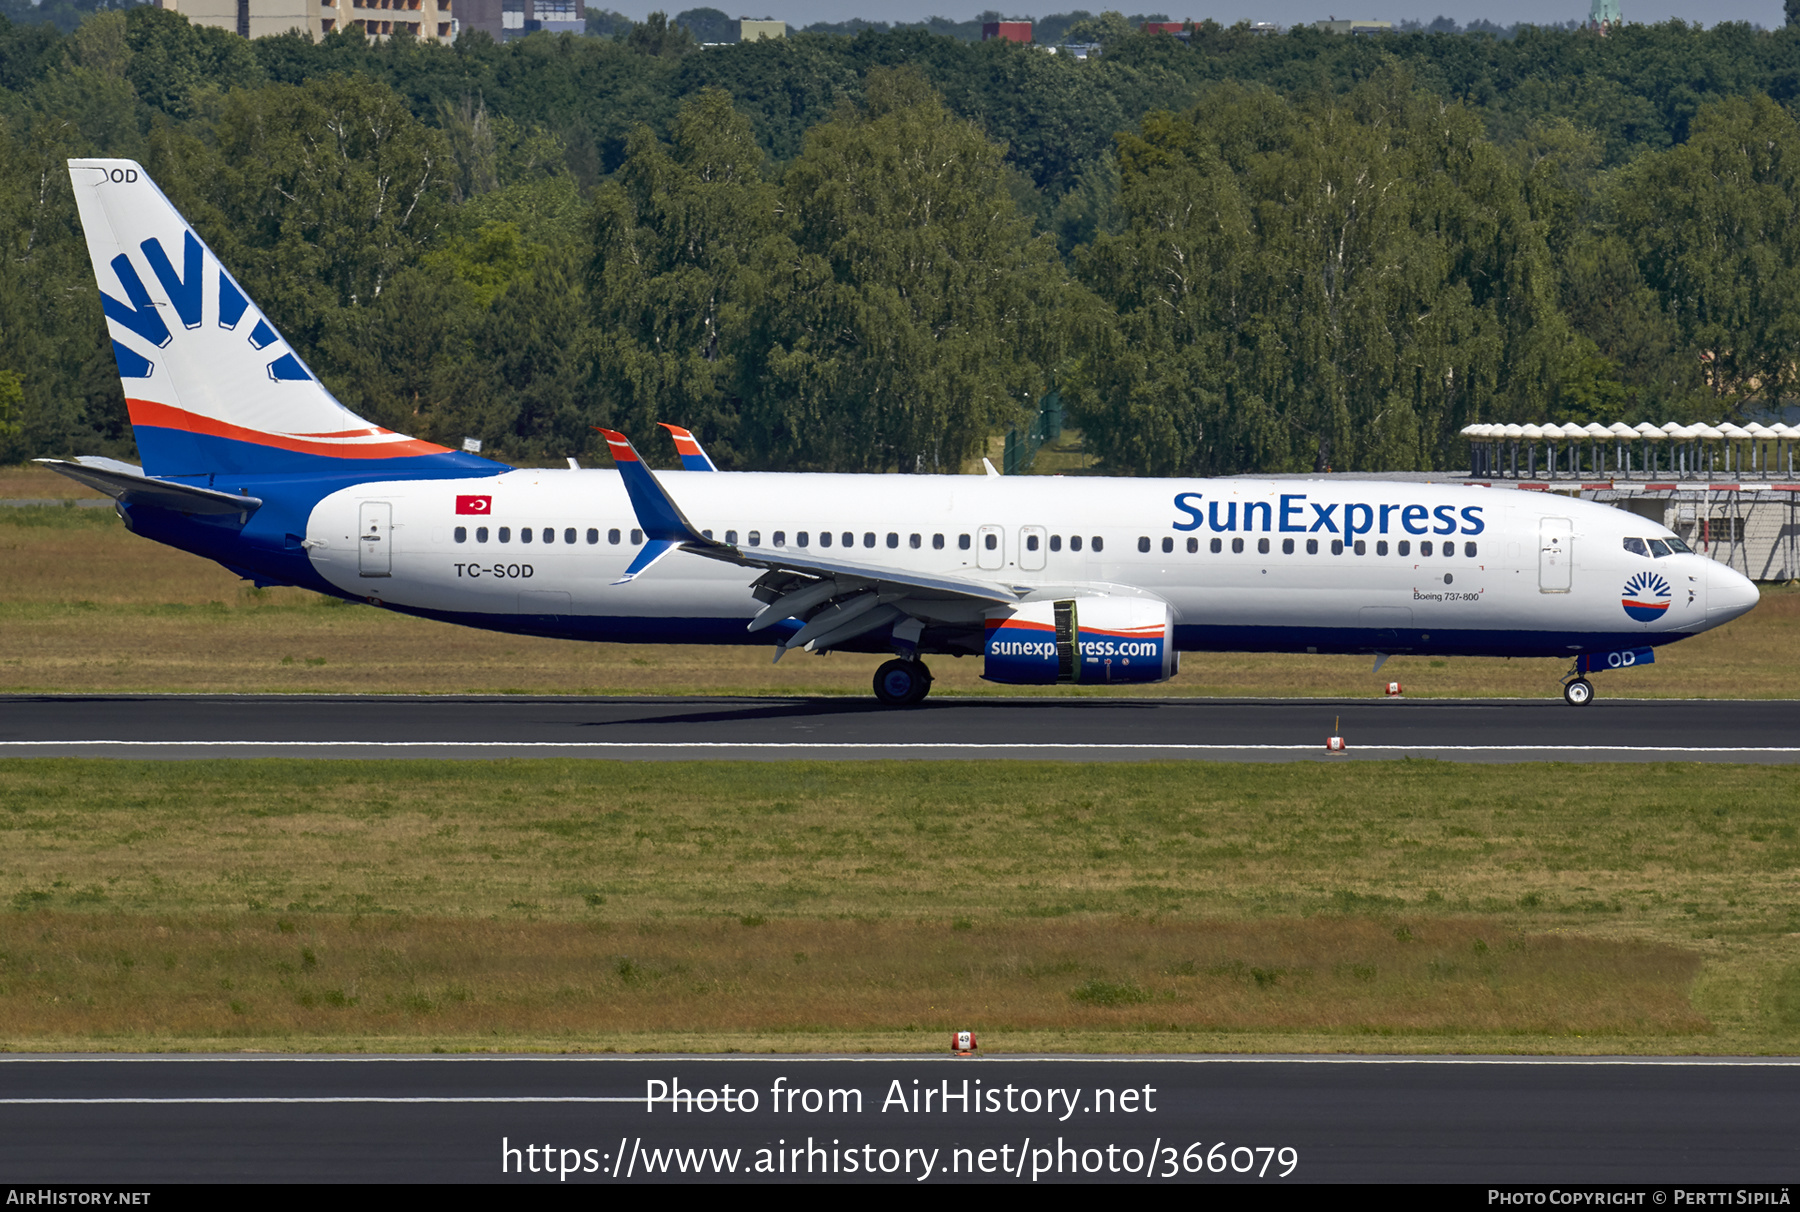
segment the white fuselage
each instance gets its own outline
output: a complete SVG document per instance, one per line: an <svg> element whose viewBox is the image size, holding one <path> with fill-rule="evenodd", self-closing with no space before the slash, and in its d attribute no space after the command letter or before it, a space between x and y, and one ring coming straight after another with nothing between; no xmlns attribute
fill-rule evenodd
<svg viewBox="0 0 1800 1212"><path fill-rule="evenodd" d="M1665 528L1631 513L1548 493L1378 481L1226 479L1218 480L661 472L659 478L695 526L727 542L814 552L900 570L976 576L1043 592L1143 593L1168 601L1185 649L1562 653L1608 644L1657 644L1716 625L1749 609L1757 597L1751 582L1703 555L1637 555L1624 540L1674 538ZM479 625L624 640L733 642L762 605L749 591L755 571L678 551L629 584L615 585L642 543L631 504L614 470L513 470L489 478L365 483L335 492L314 508L305 533L311 562L324 578L347 593L393 607ZM1668 607L1646 622L1627 615L1628 586L1662 583Z"/></svg>

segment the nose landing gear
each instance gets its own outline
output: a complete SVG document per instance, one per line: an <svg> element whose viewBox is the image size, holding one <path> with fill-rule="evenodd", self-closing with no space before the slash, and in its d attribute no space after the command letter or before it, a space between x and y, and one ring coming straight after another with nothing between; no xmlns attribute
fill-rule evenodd
<svg viewBox="0 0 1800 1212"><path fill-rule="evenodd" d="M893 659L880 666L873 679L873 689L877 698L883 705L891 707L910 707L922 701L928 695L932 682L931 674L923 662L917 660Z"/></svg>
<svg viewBox="0 0 1800 1212"><path fill-rule="evenodd" d="M1591 702L1594 695L1592 683L1583 677L1572 677L1563 683L1563 696L1568 704L1575 706L1582 706Z"/></svg>

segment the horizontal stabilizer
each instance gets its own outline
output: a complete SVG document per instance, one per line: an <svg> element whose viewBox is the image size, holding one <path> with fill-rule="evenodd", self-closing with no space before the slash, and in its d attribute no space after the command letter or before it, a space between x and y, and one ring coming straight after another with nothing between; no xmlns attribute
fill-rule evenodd
<svg viewBox="0 0 1800 1212"><path fill-rule="evenodd" d="M145 476L141 468L114 460L95 457L80 457L75 460L37 459L37 463L101 492L126 505L149 506L195 515L252 514L264 504L260 498L207 489Z"/></svg>

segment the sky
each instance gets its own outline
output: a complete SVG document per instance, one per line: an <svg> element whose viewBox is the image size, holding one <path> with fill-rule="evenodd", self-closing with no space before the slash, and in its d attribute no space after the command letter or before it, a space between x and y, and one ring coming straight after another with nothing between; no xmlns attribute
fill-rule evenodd
<svg viewBox="0 0 1800 1212"><path fill-rule="evenodd" d="M1017 16L1119 7L1121 11L1166 12L1174 19L1212 19L1226 25L1242 20L1273 22L1285 26L1332 17L1430 21L1441 14L1462 23L1481 18L1504 26L1519 22L1558 23L1587 17L1588 0L1527 0L1501 5L1469 0L1261 0L1203 0L1189 5L1180 0L1123 4L1091 0L1013 9L998 0L965 4L936 0L891 0L877 7L864 0L756 0L756 11L740 13L723 0L671 0L667 3L590 1L590 7L606 7L640 20L652 8L674 13L690 7L718 7L734 15L769 16L799 27L818 21L843 21L858 17L872 21L917 21L936 15L964 21L991 7ZM1620 0L1626 21L1651 23L1676 18L1709 26L1723 21L1741 21L1772 29L1784 24L1783 0Z"/></svg>

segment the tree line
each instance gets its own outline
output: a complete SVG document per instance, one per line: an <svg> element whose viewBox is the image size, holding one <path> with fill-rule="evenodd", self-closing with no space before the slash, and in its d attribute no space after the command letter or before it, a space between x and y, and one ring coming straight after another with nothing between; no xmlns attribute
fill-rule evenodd
<svg viewBox="0 0 1800 1212"><path fill-rule="evenodd" d="M644 434L661 418L692 426L724 467L951 472L1055 389L1104 469L1124 474L1440 467L1461 458L1460 426L1480 421L1713 419L1777 406L1800 371L1799 33L1742 27L1628 26L1610 35L1520 28L1512 37L1420 32L1367 40L1200 25L1187 42L1138 34L1116 13L1091 19L1104 53L1089 61L903 29L705 48L659 13L611 38L539 35L503 45L470 33L450 47L345 34L244 40L157 8L98 11L73 28L0 23L0 457L130 452L130 432L62 161L87 154L139 158L344 403L380 423L454 445L471 435L504 460L596 456L595 423Z"/></svg>

